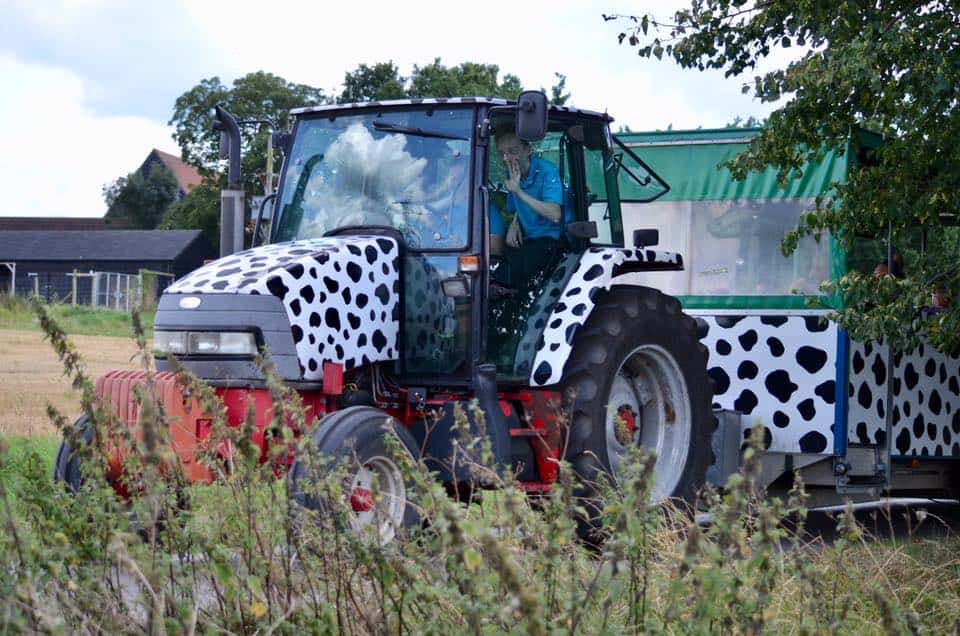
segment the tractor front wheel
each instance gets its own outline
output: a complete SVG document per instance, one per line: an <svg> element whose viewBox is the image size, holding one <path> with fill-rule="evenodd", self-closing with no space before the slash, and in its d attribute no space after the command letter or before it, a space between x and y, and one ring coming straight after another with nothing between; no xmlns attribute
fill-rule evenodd
<svg viewBox="0 0 960 636"><path fill-rule="evenodd" d="M82 461L79 453L64 439L60 444L54 465L54 473L53 478L55 483L63 483L71 493L75 494L79 492L83 482L83 478L81 470ZM89 446L93 439L93 429L89 424L89 418L85 415L79 418L73 425L77 432L77 437L85 446Z"/></svg>
<svg viewBox="0 0 960 636"><path fill-rule="evenodd" d="M359 533L372 533L382 545L391 542L400 531L407 531L420 525L420 512L410 499L412 486L401 467L405 459L411 466L418 454L416 442L408 430L382 410L366 406L354 406L330 414L321 421L313 436L313 451L321 458L329 458L333 462L311 461L317 457L295 459L288 475L288 490L293 500L305 508L323 514L330 514L336 509L323 495L330 490L319 485L325 477L319 472L345 467L344 494L347 500L349 527ZM387 439L394 435L400 443L391 449Z"/></svg>

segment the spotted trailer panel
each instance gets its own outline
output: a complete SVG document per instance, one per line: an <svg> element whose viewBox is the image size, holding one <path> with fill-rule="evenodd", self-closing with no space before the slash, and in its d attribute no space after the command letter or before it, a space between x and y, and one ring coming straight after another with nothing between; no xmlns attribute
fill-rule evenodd
<svg viewBox="0 0 960 636"><path fill-rule="evenodd" d="M893 362L892 456L908 456L959 457L960 451L960 356L943 354L925 345L921 345L909 355L895 354ZM889 349L886 345L851 341L850 364L848 438L854 444L885 445L886 384Z"/></svg>
<svg viewBox="0 0 960 636"><path fill-rule="evenodd" d="M577 266L553 308L545 326L535 354L529 381L532 386L545 386L555 384L561 380L563 369L571 352L573 340L577 329L586 322L595 303L596 294L616 284L629 284L629 274L618 276L618 270L633 263L680 268L683 263L679 254L662 250L594 247L583 253Z"/></svg>
<svg viewBox="0 0 960 636"><path fill-rule="evenodd" d="M818 315L701 315L709 328L702 341L709 351L708 372L715 384L714 407L733 410L742 414L743 433L745 440L756 423L764 425L764 444L770 451L789 453L829 453L833 451L836 392L837 327ZM688 311L692 316L702 312Z"/></svg>
<svg viewBox="0 0 960 636"><path fill-rule="evenodd" d="M281 299L289 320L303 377L307 380L322 380L323 361L338 363L349 369L371 362L396 359L399 324L399 250L395 240L382 236L343 236L304 240L268 245L230 255L199 268L167 288L165 294L271 294Z"/></svg>

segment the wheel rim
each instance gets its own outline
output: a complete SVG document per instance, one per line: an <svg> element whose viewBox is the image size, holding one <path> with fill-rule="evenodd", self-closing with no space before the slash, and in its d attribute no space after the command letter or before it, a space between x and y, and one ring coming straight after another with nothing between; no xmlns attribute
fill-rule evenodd
<svg viewBox="0 0 960 636"><path fill-rule="evenodd" d="M394 538L397 528L402 526L407 503L406 490L401 471L391 459L381 456L376 456L366 460L353 477L349 494L349 504L353 513L350 524L359 532L373 532L382 544L388 543Z"/></svg>
<svg viewBox="0 0 960 636"><path fill-rule="evenodd" d="M684 376L674 357L662 347L655 345L644 345L635 349L623 359L611 385L606 422L606 444L608 457L613 474L618 475L631 446L638 445L656 452L656 460L651 498L655 502L663 501L672 495L680 483L687 462L692 431L691 404Z"/></svg>

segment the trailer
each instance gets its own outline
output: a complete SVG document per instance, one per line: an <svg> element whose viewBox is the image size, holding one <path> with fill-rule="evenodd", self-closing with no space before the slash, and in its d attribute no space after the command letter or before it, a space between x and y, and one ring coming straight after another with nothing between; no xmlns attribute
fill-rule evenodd
<svg viewBox="0 0 960 636"><path fill-rule="evenodd" d="M815 208L815 200L861 165L881 140L875 135L857 130L844 152L827 151L820 162L803 165L802 174L779 186L775 169L752 173L740 182L718 165L744 150L760 129L721 129L620 134L618 139L643 157L672 188L656 201L640 206L624 205L624 233L640 227L658 229L661 248L685 254L684 271L633 274L637 284L651 284L680 299L685 312L701 320L702 341L709 349L708 371L716 386L712 406L723 414L713 444L719 460L707 476L719 483L737 466L738 450L755 425L764 427L764 482L773 490L789 486L790 476L796 470L824 504L841 497L868 498L889 494L956 497L960 458L960 357L941 353L924 344L911 352L895 351L881 342L858 342L825 318L831 307L839 307L840 299L822 296L819 283L854 271L869 272L888 255L886 237L857 239L850 251L832 236L803 239L791 257L781 255L782 234L796 226L801 215Z"/></svg>

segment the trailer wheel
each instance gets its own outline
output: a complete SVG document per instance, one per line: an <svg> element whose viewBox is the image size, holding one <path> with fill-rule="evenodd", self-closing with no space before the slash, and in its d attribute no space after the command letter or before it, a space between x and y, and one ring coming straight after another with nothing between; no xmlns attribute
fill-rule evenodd
<svg viewBox="0 0 960 636"><path fill-rule="evenodd" d="M631 446L639 446L656 452L651 500L656 503L672 500L685 505L692 504L705 481L706 468L712 463L711 436L716 424L711 408L712 384L706 371L707 349L698 341L695 319L682 313L678 300L647 287L618 287L607 293L575 336L563 383L571 425L566 455L582 484L578 492L582 498L587 515L578 521L578 533L586 542L597 543L603 540L599 480L606 476L616 487L618 474Z"/></svg>
<svg viewBox="0 0 960 636"><path fill-rule="evenodd" d="M63 483L73 495L78 493L83 483L83 478L81 468L81 458L68 443L65 438L60 444L54 465L54 473L53 478L55 483ZM74 424L74 428L78 430L84 445L90 446L93 439L93 429L89 424L89 418L83 414Z"/></svg>
<svg viewBox="0 0 960 636"><path fill-rule="evenodd" d="M350 511L348 517L350 528L357 532L372 532L382 545L391 542L399 531L407 531L420 525L420 512L410 499L412 489L387 442L388 435L396 435L400 442L400 452L406 452L411 463L418 454L416 442L408 430L382 410L366 406L355 406L338 411L324 418L313 436L314 449L320 457L332 458L333 464L324 464L324 468L346 466L344 491ZM293 463L288 474L288 491L293 500L305 508L323 514L336 509L314 487L322 478L316 463L298 457Z"/></svg>

